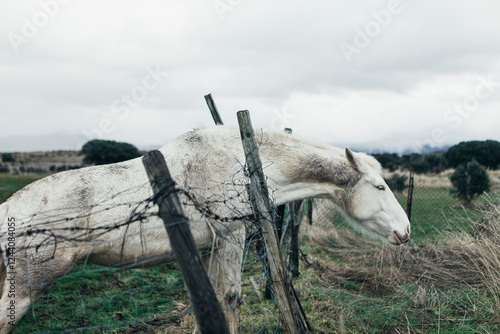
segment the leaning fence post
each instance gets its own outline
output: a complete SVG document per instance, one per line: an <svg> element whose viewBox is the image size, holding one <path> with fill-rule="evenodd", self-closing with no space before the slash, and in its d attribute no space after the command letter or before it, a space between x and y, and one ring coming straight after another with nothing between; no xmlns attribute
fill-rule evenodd
<svg viewBox="0 0 500 334"><path fill-rule="evenodd" d="M191 306L195 315L199 330L203 333L229 333L226 321L216 295L211 285L188 225L188 220L184 213L175 188L175 183L172 179L163 156L157 149L143 157L142 161L154 192L155 202L159 208L159 215L163 221L177 262L180 268L189 296Z"/></svg>
<svg viewBox="0 0 500 334"><path fill-rule="evenodd" d="M280 316L280 320L284 333L298 333L307 331L306 326L302 321L302 318L296 318L293 309L288 278L284 265L281 252L275 231L269 198L268 190L262 169L262 166L255 138L254 130L247 109L237 113L243 147L245 152L247 166L251 183L251 195L253 199L254 210L262 226L263 233L267 250L267 254L272 276L276 300Z"/></svg>
<svg viewBox="0 0 500 334"><path fill-rule="evenodd" d="M211 94L208 94L204 96L208 107L209 108L213 118L216 125L224 125L224 124L221 117L213 100Z"/></svg>
<svg viewBox="0 0 500 334"><path fill-rule="evenodd" d="M265 248L262 238L260 229L257 233L257 237L255 245L256 250L260 260L261 260L264 269L264 273L266 280L266 284L265 289L264 298L271 299L273 294L273 290L272 279L270 275L269 263L265 254ZM212 97L210 93L204 96L213 118L215 125L224 125L221 117L216 107L215 102ZM284 213L284 207L283 210Z"/></svg>

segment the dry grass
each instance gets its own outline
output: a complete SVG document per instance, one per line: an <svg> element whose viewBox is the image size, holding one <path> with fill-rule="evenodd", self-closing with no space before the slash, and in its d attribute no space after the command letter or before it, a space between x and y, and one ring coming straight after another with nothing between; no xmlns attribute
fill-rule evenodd
<svg viewBox="0 0 500 334"><path fill-rule="evenodd" d="M349 259L348 264L339 266L320 260L312 261L312 265L319 274L319 282L325 285L346 287L346 282L356 283L357 291L378 295L386 295L394 292L394 289L408 283L417 284L421 293L434 289L446 290L466 287L489 293L494 301L495 315L500 316L500 209L489 201L487 207L482 209L482 220L476 224L470 234L460 230L447 234L447 240L436 244L410 244L399 247L384 245L360 238L350 231L331 230L320 232L320 226L304 231L304 236L313 243L330 259Z"/></svg>
<svg viewBox="0 0 500 334"><path fill-rule="evenodd" d="M450 169L438 174L413 174L414 180L415 185L419 187L434 188L451 188L452 186L450 180L450 176L454 170ZM406 176L410 176L408 171L397 171L391 172L387 170L384 170L383 176L387 179L393 176L394 174Z"/></svg>
<svg viewBox="0 0 500 334"><path fill-rule="evenodd" d="M413 174L414 180L415 185L421 188L451 188L452 186L450 179L451 174L454 172L454 169L449 169L437 174ZM500 170L487 170L492 185L494 189L500 188ZM384 170L383 176L387 179L395 174L400 175L408 176L410 172L406 171L397 171L391 172L388 170Z"/></svg>
<svg viewBox="0 0 500 334"><path fill-rule="evenodd" d="M422 320L416 323L407 324L405 318L394 320L390 326L384 327L390 316L386 311L380 313L381 323L371 324L373 328L385 333L426 333L440 327L440 314L456 315L454 319L447 318L443 325L453 323L458 326L467 319L479 319L488 325L487 333L493 328L500 328L500 209L490 201L487 206L480 208L483 219L467 232L458 228L452 233L446 231L446 240L438 243L422 244L412 243L399 247L384 245L361 236L350 230L332 228L331 218L335 212L334 208L324 203L315 209L312 226L304 224L301 229L301 236L309 249L307 257L303 258L308 265L300 270L304 274L297 281L297 290L317 333L346 332L345 327L354 333L369 333L368 324L369 320L358 318L355 303L363 304L365 299L368 306L365 312L370 312L369 304L376 300L381 302L373 308L382 307L384 301L402 312L418 313ZM155 329L154 333L188 333L194 327L193 316L183 316L177 322ZM345 292L351 300L346 302L324 298L333 288L340 297ZM473 299L486 294L487 311L484 311L485 298L478 302ZM250 315L244 314L241 321L248 323ZM455 332L449 327L443 333ZM476 320L470 320L469 324L477 324ZM469 220L466 214L462 219Z"/></svg>

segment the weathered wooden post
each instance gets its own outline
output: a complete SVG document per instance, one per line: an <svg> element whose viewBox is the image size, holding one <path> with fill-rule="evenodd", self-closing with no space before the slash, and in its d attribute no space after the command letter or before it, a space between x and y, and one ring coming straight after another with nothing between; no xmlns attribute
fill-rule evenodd
<svg viewBox="0 0 500 334"><path fill-rule="evenodd" d="M251 195L253 199L254 210L261 224L271 271L276 299L280 316L280 320L284 333L298 333L307 331L307 325L302 322L302 318L296 318L293 309L288 278L284 265L280 248L275 230L269 197L267 185L262 169L262 165L256 143L254 130L247 110L237 112L237 114L243 146L245 153L247 166L251 183Z"/></svg>
<svg viewBox="0 0 500 334"><path fill-rule="evenodd" d="M301 207L302 201L294 201L289 203L290 229L290 235L291 239L290 246L290 269L293 277L297 277L300 275L299 268L299 246L298 237L300 226L300 221L297 216L297 213L300 207ZM284 132L291 135L294 131L290 128L284 128Z"/></svg>
<svg viewBox="0 0 500 334"><path fill-rule="evenodd" d="M163 221L177 262L180 268L189 296L191 306L195 315L198 327L201 333L229 333L225 317L205 270L188 224L188 220L184 213L175 188L175 183L172 179L163 156L159 151L153 151L142 158L142 160L155 195L155 202L159 208L159 214Z"/></svg>
<svg viewBox="0 0 500 334"><path fill-rule="evenodd" d="M301 222L298 218L298 212L301 207L302 201L294 201L289 204L290 211L289 209L290 218L291 216L290 222L291 228L290 233L291 237L290 248L290 269L293 277L297 277L300 275L299 268L299 247L298 236Z"/></svg>
<svg viewBox="0 0 500 334"><path fill-rule="evenodd" d="M408 187L407 206L406 211L408 219L411 223L412 202L414 185L414 177L410 175L409 185Z"/></svg>
<svg viewBox="0 0 500 334"><path fill-rule="evenodd" d="M213 118L216 125L224 125L224 124L215 104L215 103L212 98L211 94L208 94L204 96L208 107L209 108Z"/></svg>
<svg viewBox="0 0 500 334"><path fill-rule="evenodd" d="M307 200L307 221L309 225L312 225L312 221L313 221L312 217L313 213L313 202L311 198L310 198L308 199Z"/></svg>
<svg viewBox="0 0 500 334"><path fill-rule="evenodd" d="M264 294L264 298L271 299L273 295L273 288L272 279L270 273L269 263L266 256L266 251L264 243L260 229L256 234L255 247L256 251L263 266L264 273L266 280L265 290ZM224 125L221 117L216 107L215 102L212 97L210 93L204 96L215 123L215 125ZM283 215L284 213L284 206L283 208ZM278 228L278 234L280 231Z"/></svg>

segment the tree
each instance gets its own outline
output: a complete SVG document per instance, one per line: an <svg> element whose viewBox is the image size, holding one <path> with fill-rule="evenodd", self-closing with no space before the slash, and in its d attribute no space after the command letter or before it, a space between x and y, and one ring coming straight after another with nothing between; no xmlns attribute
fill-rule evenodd
<svg viewBox="0 0 500 334"><path fill-rule="evenodd" d="M2 155L2 162L14 162L16 161L12 154L10 153L5 153L3 154Z"/></svg>
<svg viewBox="0 0 500 334"><path fill-rule="evenodd" d="M402 192L407 186L407 176L403 175L393 174L391 178L385 180L390 189L394 192Z"/></svg>
<svg viewBox="0 0 500 334"><path fill-rule="evenodd" d="M424 156L419 154L411 154L409 160L410 165L412 168L413 172L420 174L428 173L430 170L431 166Z"/></svg>
<svg viewBox="0 0 500 334"><path fill-rule="evenodd" d="M373 154L374 157L380 162L383 167L384 168L388 168L391 172L399 168L400 163L400 159L398 155L395 153L392 154L388 153L383 153L381 154Z"/></svg>
<svg viewBox="0 0 500 334"><path fill-rule="evenodd" d="M87 164L94 164L99 165L120 162L141 156L141 155L137 148L133 145L128 143L105 140L96 140L98 139L87 142L82 148L81 153L85 155L83 162Z"/></svg>
<svg viewBox="0 0 500 334"><path fill-rule="evenodd" d="M450 179L454 188L451 190L451 194L460 199L466 203L470 203L473 199L475 197L482 194L482 193L490 190L490 181L486 169L476 161L472 161L461 165L456 168L455 172L451 175Z"/></svg>
<svg viewBox="0 0 500 334"><path fill-rule="evenodd" d="M448 162L447 161L442 153L431 153L433 154L428 154L424 155L424 157L427 162L430 166L430 172L433 173L440 173L444 171L448 166Z"/></svg>
<svg viewBox="0 0 500 334"><path fill-rule="evenodd" d="M445 157L451 167L457 168L459 165L475 160L482 165L491 169L497 169L500 165L500 142L492 140L488 140L484 141L474 141L462 142L449 148L445 155Z"/></svg>

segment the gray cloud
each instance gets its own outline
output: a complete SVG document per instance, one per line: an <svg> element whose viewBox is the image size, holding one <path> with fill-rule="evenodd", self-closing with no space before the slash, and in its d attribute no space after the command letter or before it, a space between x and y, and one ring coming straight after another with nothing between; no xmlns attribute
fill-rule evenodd
<svg viewBox="0 0 500 334"><path fill-rule="evenodd" d="M340 45L346 43L355 46L357 33L377 24L377 17L388 11L391 1L360 1L344 2L322 1L242 1L220 17L210 1L177 2L149 1L70 2L61 6L55 16L14 53L8 37L12 32L22 36L23 22L40 10L40 3L3 2L0 11L11 14L0 24L0 89L1 113L0 151L16 150L15 141L33 141L33 149L43 149L44 138L64 133L75 138L91 139L85 133L101 133L104 138L128 141L140 146L158 145L193 127L212 123L202 96L211 91L228 124L236 124L235 112L240 109L250 109L256 126L277 128L285 123L296 128L295 133L340 145L402 151L428 139L436 128L443 129L447 135L441 144L450 144L466 139L500 139L493 124L498 124L499 89L481 103L468 118L462 117L460 126L453 128L443 118L446 110L473 94L478 78L493 75L494 80L500 81L500 45L495 34L500 28L496 15L500 9L500 4L492 0L473 3L466 1L399 1L399 13L391 15L385 27L379 23L380 31L347 62ZM150 67L169 73L154 89L146 90L148 96L135 102L125 118L113 108L114 101L139 90ZM285 109L295 117L277 122ZM102 132L99 128L108 121L113 131ZM54 149L54 145L47 140L47 149Z"/></svg>

